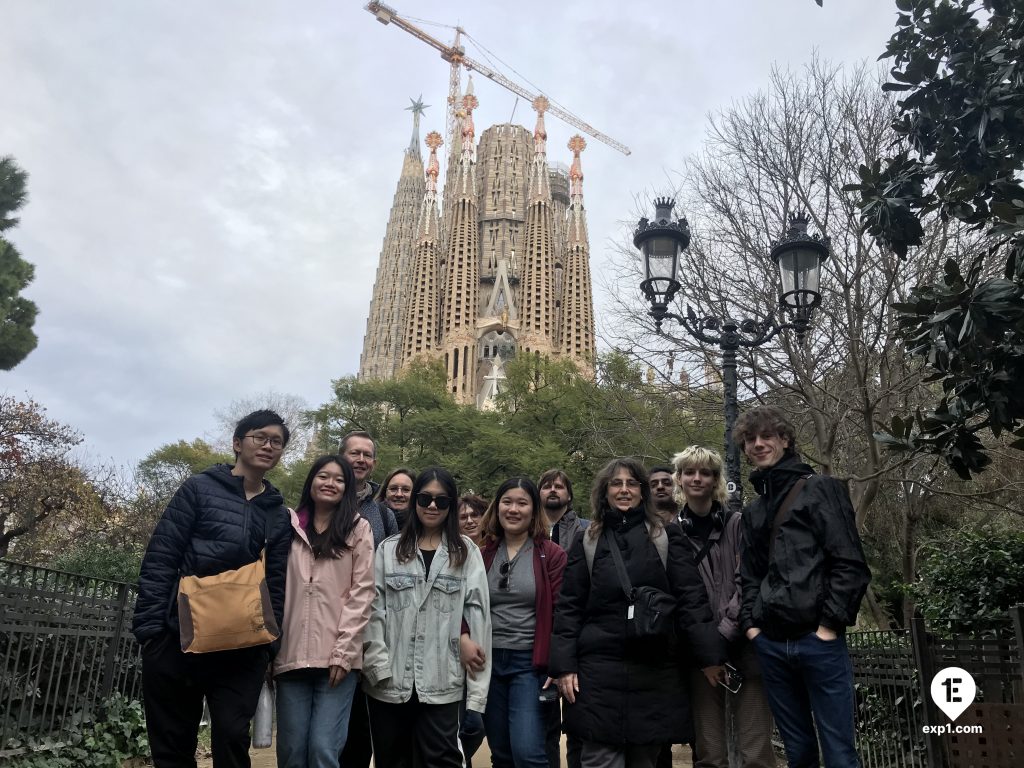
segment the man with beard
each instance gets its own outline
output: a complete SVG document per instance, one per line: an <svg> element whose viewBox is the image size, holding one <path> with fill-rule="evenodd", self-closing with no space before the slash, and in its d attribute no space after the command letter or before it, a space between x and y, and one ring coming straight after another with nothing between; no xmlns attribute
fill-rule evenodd
<svg viewBox="0 0 1024 768"><path fill-rule="evenodd" d="M551 469L541 475L538 485L551 540L568 552L576 538L589 524L588 520L578 518L572 507L573 495L572 482L563 470ZM561 768L560 752L561 720L560 702L556 700L544 706L547 730L546 737L546 749L550 768ZM567 736L566 751L569 768L580 768L582 744L574 736Z"/></svg>
<svg viewBox="0 0 1024 768"><path fill-rule="evenodd" d="M559 469L551 469L541 475L538 484L551 540L567 551L570 549L577 535L589 525L589 521L578 518L572 508L573 494L571 481L566 473Z"/></svg>
<svg viewBox="0 0 1024 768"><path fill-rule="evenodd" d="M827 768L859 768L855 734L855 699L852 666L845 639L846 628L854 623L870 579L847 487L835 478L815 474L794 449L795 430L779 410L763 406L744 413L736 423L733 436L755 469L749 478L758 496L742 513L740 628L752 643L761 667L765 689L791 768L810 768L819 764L819 742Z"/></svg>
<svg viewBox="0 0 1024 768"><path fill-rule="evenodd" d="M650 469L650 478L649 483L654 504L656 511L666 524L679 522L679 506L675 498L675 483L673 479L673 468L666 465L659 465Z"/></svg>

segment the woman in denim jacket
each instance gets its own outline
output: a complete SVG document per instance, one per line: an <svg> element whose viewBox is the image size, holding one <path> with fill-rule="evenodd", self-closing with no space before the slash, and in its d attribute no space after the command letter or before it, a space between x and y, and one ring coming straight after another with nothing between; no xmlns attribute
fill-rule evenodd
<svg viewBox="0 0 1024 768"><path fill-rule="evenodd" d="M462 755L458 745L459 705L465 689L468 710L484 712L490 675L490 611L487 578L479 549L459 533L457 509L458 492L452 475L442 468L429 468L418 475L412 490L414 513L400 535L385 539L375 554L375 596L364 644L364 688L367 695L377 768L411 768L415 762L427 768L462 768ZM485 661L484 668L467 679L460 658L460 637L464 620L472 637L481 640Z"/></svg>

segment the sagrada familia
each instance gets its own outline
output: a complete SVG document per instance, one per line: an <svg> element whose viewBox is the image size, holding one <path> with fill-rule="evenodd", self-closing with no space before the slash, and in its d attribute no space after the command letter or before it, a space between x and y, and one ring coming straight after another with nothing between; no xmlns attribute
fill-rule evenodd
<svg viewBox="0 0 1024 768"><path fill-rule="evenodd" d="M595 337L588 239L580 155L587 143L577 134L568 143L573 162L569 168L548 162L544 114L549 102L543 97L535 98L536 125L532 134L522 126L501 123L484 130L477 145L472 112L478 104L470 83L456 116L440 212L438 208L439 149L443 137L432 131L424 140L430 151L425 170L419 147L420 102L413 103L413 138L405 154L378 265L360 363L360 379L389 379L419 358L443 360L449 390L458 402L487 409L501 390L508 360L520 355L570 359L586 375L594 375Z"/></svg>

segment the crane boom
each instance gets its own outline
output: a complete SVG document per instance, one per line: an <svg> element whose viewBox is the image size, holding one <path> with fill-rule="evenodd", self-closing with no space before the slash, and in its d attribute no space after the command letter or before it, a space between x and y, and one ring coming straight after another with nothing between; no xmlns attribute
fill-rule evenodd
<svg viewBox="0 0 1024 768"><path fill-rule="evenodd" d="M399 15L396 10L377 0L372 0L364 7L383 24L393 23L400 28L439 51L442 59L450 63L454 70L460 65L471 71L475 71L521 97L532 103L536 96L524 87L489 67L465 55L465 48L457 44L464 31L460 27L456 27L456 45L448 45L437 39ZM626 155L630 155L631 151L627 146L605 134L566 110L551 104L546 112L558 117L565 122Z"/></svg>

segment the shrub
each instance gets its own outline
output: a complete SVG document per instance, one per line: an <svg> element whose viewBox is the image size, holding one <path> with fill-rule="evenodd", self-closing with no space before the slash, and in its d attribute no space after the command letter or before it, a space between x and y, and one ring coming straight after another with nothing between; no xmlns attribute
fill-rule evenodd
<svg viewBox="0 0 1024 768"><path fill-rule="evenodd" d="M948 540L934 543L925 551L918 581L909 587L930 630L941 635L968 634L978 636L990 636L1012 629L1009 609L1024 599L1024 532L983 531L958 534L953 544Z"/></svg>

